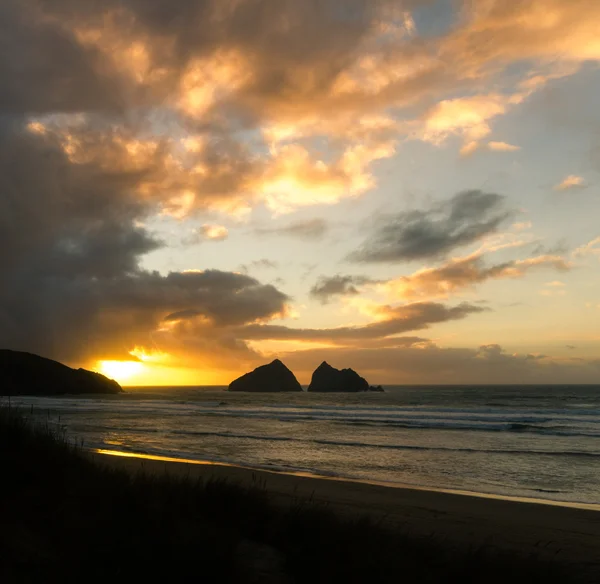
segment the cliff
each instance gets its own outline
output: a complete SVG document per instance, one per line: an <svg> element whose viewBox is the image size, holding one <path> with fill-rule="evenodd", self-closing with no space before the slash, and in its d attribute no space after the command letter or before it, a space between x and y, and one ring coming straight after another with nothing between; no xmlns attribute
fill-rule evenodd
<svg viewBox="0 0 600 584"><path fill-rule="evenodd" d="M115 394L121 392L122 388L117 382L97 373L83 369L73 369L56 361L35 355L30 353L0 349L0 395L49 395L72 394Z"/></svg>

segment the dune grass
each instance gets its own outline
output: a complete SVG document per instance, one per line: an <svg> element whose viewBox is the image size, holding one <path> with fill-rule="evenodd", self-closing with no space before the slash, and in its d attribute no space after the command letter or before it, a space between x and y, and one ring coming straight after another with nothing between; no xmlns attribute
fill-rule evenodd
<svg viewBox="0 0 600 584"><path fill-rule="evenodd" d="M201 582L216 579L221 582L308 582L473 583L502 584L570 582L569 571L561 565L484 550L459 551L446 544L393 532L366 520L345 521L305 500L284 509L274 507L261 487L245 488L225 482L197 482L169 477L135 476L97 466L62 436L43 425L29 423L23 413L3 407L0 411L0 582L60 582L131 581Z"/></svg>

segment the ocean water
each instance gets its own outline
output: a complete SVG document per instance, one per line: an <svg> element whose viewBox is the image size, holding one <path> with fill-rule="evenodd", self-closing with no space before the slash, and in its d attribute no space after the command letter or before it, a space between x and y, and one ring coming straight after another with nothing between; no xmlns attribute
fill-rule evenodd
<svg viewBox="0 0 600 584"><path fill-rule="evenodd" d="M430 386L424 387L388 386L385 393L337 394L259 394L229 393L220 387L131 388L123 395L94 398L64 397L50 398L32 397L12 398L12 404L21 406L64 430L68 437L86 447L181 458L227 462L252 467L381 482L579 503L600 503L600 386Z"/></svg>

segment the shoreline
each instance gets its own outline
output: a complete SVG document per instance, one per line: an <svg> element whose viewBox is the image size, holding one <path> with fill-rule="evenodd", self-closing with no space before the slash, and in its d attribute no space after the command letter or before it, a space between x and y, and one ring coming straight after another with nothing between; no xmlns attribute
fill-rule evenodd
<svg viewBox="0 0 600 584"><path fill-rule="evenodd" d="M106 449L93 448L86 451L95 454L124 458L146 460L169 463L176 463L212 467L223 467L270 474L347 483L353 483L387 488L419 491L455 495L538 505L544 505L600 512L600 504L565 501L559 501L551 499L480 492L463 489L455 489L417 485L406 483L401 483L318 474L304 471L297 471L250 466L222 461L214 461L206 459L190 459L121 451Z"/></svg>
<svg viewBox="0 0 600 584"><path fill-rule="evenodd" d="M594 577L588 581L600 581L600 517L596 509L539 503L535 501L509 499L393 485L385 485L327 477L319 477L242 467L231 464L192 460L144 458L128 453L118 455L88 451L87 456L101 466L134 474L142 472L150 475L203 481L214 480L264 490L272 503L283 510L295 505L308 505L326 509L343 518L353 521L366 517L390 530L418 538L432 538L455 549L477 550L483 548L575 564Z"/></svg>

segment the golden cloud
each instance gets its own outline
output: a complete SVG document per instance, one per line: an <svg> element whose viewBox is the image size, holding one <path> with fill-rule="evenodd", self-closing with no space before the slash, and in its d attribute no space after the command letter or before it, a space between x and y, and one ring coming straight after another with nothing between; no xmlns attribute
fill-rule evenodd
<svg viewBox="0 0 600 584"><path fill-rule="evenodd" d="M264 172L246 187L251 192L256 192L269 208L278 213L284 213L303 206L319 204L333 204L345 197L359 195L374 186L375 182L367 167L374 161L392 156L395 151L393 142L372 147L364 145L354 145L345 150L338 159L328 165L321 159L314 159L306 148L297 144L291 144L280 147L264 167Z"/></svg>
<svg viewBox="0 0 600 584"><path fill-rule="evenodd" d="M207 224L203 224L200 230L202 235L206 239L216 241L221 241L227 239L228 235L228 231L227 228L221 225Z"/></svg>
<svg viewBox="0 0 600 584"><path fill-rule="evenodd" d="M554 190L562 191L577 188L582 188L586 186L585 180L580 176L574 175L570 175L563 179L559 184L555 185Z"/></svg>
<svg viewBox="0 0 600 584"><path fill-rule="evenodd" d="M372 163L394 155L397 141L411 137L438 144L455 134L463 139L461 154L468 155L481 148L505 152L518 150L518 146L498 141L480 142L492 132L491 123L554 78L574 73L582 60L600 58L600 45L595 24L600 18L600 10L593 0L542 0L510 3L488 0L465 4L461 21L445 37L420 39L409 9L410 3L400 7L392 1L361 5L357 26L338 21L326 11L306 6L276 7L269 21L256 20L261 34L244 38L235 27L236 17L247 8L246 2L208 3L202 15L193 9L179 31L153 19L152 11L108 3L100 15L82 2L81 10L61 13L60 5L37 10L37 17L70 33L76 43L102 57L95 65L101 74L126 79L120 98L125 108L151 106L184 118L161 141L129 135L120 146L118 136L92 145L71 129L64 131L64 147L74 162L84 163L92 157L107 156L106 165L140 170L157 165L138 188L146 197L156 192L167 212L182 217L197 208L216 208L238 215L261 201L278 213L309 205L328 204L369 191L375 186ZM499 78L507 65L528 59L532 62L523 78L505 92L477 94L478 84L491 77ZM420 103L430 105L425 112L400 123L403 107ZM302 139L325 137L332 151L323 156ZM184 34L194 24L205 28L206 41ZM247 129L256 129L270 151L266 155L255 138ZM315 28L313 41L300 31L310 23ZM445 97L461 87L470 94L462 97ZM31 131L41 132L44 126L30 126ZM241 123L242 133L231 127Z"/></svg>
<svg viewBox="0 0 600 584"><path fill-rule="evenodd" d="M502 0L481 0L465 4L466 25L459 28L444 40L444 52L455 55L460 54L474 73L496 62L522 61L526 59L536 59L581 62L592 59L600 59L600 41L597 24L600 20L600 7L595 0L574 0L567 2L560 0L537 0L506 2Z"/></svg>
<svg viewBox="0 0 600 584"><path fill-rule="evenodd" d="M519 146L514 145L504 142L490 141L487 145L488 148L493 151L508 152L516 151L521 150Z"/></svg>
<svg viewBox="0 0 600 584"><path fill-rule="evenodd" d="M456 134L463 136L470 141L475 141L479 140L491 132L488 122L492 118L505 112L507 98L496 94L482 95L445 100L440 102L424 115L424 122L423 139L436 144L443 142L449 135Z"/></svg>
<svg viewBox="0 0 600 584"><path fill-rule="evenodd" d="M408 276L403 276L385 283L384 288L392 298L404 300L414 300L428 298L445 298L462 290L471 288L488 280L524 277L528 271L537 268L551 268L561 271L570 269L570 265L562 256L543 255L523 260L515 260L486 267L482 260L482 255L475 254L462 258L454 259L439 267L421 269Z"/></svg>

